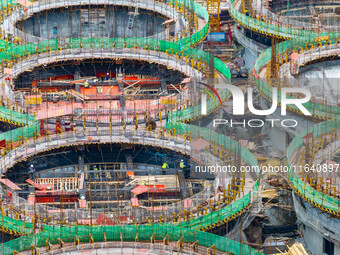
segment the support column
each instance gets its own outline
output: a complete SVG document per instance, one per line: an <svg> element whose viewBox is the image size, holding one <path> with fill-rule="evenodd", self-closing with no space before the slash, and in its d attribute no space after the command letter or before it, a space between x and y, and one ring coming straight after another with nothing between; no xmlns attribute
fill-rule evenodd
<svg viewBox="0 0 340 255"><path fill-rule="evenodd" d="M84 161L84 156L82 155L80 155L78 159L78 166L79 172L84 172L85 168L83 167L85 166Z"/></svg>
<svg viewBox="0 0 340 255"><path fill-rule="evenodd" d="M125 108L125 99L123 91L124 93L124 84L120 81L118 81L118 84L119 92L122 92L122 95L120 95L120 105L122 110L126 109Z"/></svg>
<svg viewBox="0 0 340 255"><path fill-rule="evenodd" d="M167 88L166 81L162 79L161 82L161 89L162 93L163 91L167 91Z"/></svg>
<svg viewBox="0 0 340 255"><path fill-rule="evenodd" d="M74 76L74 80L80 80L80 72L79 70L75 70ZM76 85L75 83L75 91L79 93L81 92L81 86L78 82ZM82 101L78 98L76 98L76 102L80 102Z"/></svg>

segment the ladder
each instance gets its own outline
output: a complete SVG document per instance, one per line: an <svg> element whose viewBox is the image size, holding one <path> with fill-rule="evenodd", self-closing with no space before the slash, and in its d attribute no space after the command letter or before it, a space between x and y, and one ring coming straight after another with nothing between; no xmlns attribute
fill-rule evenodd
<svg viewBox="0 0 340 255"><path fill-rule="evenodd" d="M139 15L138 8L138 0L132 0L131 4L128 9L128 29L131 30L133 29L134 25L135 16L138 16ZM133 12L133 7L131 6L135 6L134 10Z"/></svg>

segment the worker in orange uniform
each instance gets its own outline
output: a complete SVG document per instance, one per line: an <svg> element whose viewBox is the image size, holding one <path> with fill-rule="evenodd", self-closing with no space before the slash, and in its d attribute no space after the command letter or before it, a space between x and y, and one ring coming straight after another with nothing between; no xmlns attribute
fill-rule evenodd
<svg viewBox="0 0 340 255"><path fill-rule="evenodd" d="M59 133L61 133L62 127L61 129L61 125L59 121L57 121L56 124L56 131L57 135Z"/></svg>

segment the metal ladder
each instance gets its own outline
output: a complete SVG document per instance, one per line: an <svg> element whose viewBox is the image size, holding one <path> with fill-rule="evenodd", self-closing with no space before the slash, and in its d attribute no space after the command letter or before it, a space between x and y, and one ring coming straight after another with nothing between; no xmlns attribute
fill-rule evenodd
<svg viewBox="0 0 340 255"><path fill-rule="evenodd" d="M132 29L134 25L135 16L139 15L138 8L138 0L132 0L131 4L128 9L128 29L131 30L132 30ZM133 12L133 7L131 6L135 6L134 10Z"/></svg>

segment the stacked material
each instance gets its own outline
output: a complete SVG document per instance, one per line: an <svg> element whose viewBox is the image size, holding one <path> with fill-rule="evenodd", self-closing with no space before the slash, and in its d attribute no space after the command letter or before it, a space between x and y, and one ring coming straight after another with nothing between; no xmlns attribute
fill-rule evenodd
<svg viewBox="0 0 340 255"><path fill-rule="evenodd" d="M287 253L287 255L308 255L308 254L305 249L303 245L300 243L295 243L290 247L289 248L289 249Z"/></svg>
<svg viewBox="0 0 340 255"><path fill-rule="evenodd" d="M303 245L300 243L294 243L293 245L289 247L288 251L285 253L280 252L279 254L281 255L285 254L283 255L308 255L308 254L305 249Z"/></svg>
<svg viewBox="0 0 340 255"><path fill-rule="evenodd" d="M269 189L267 190L263 190L262 193L262 198L269 198L271 199L277 197L278 195L275 189Z"/></svg>

